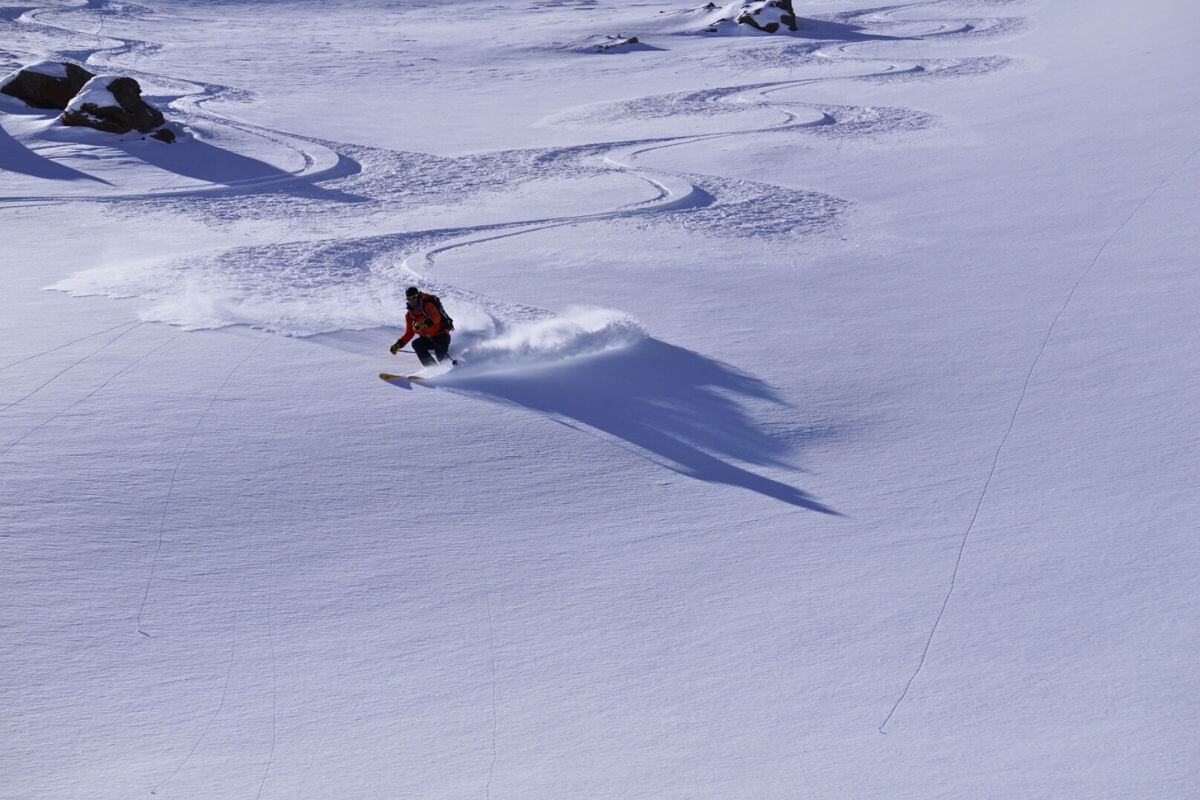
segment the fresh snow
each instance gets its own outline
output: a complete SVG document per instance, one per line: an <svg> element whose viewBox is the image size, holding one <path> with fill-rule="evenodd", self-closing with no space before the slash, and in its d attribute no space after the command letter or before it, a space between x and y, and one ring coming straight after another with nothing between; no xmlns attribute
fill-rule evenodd
<svg viewBox="0 0 1200 800"><path fill-rule="evenodd" d="M607 0L434 3L0 1L0 71L70 59L97 73L132 76L182 133L174 145L59 125L56 115L0 96L0 326L0 709L0 798L100 798L1193 798L1200 782L1196 519L1200 373L1198 11L1184 2L949 0L882 6L830 0L796 4L803 29L769 36L710 36L704 4ZM377 379L418 369L415 355L387 353L404 326L403 290L412 282L441 296L454 319L457 367L427 383ZM599 58L594 46L634 35L640 44Z"/></svg>
<svg viewBox="0 0 1200 800"><path fill-rule="evenodd" d="M36 73L52 77L61 78L69 77L65 64L57 61L42 60L21 67L8 75L0 81L0 86L6 85L16 78L21 71Z"/></svg>
<svg viewBox="0 0 1200 800"><path fill-rule="evenodd" d="M108 86L119 76L111 75L97 75L89 80L71 100L66 109L67 112L80 112L85 104L91 104L99 108L108 107L120 107L120 103L113 94L109 91Z"/></svg>

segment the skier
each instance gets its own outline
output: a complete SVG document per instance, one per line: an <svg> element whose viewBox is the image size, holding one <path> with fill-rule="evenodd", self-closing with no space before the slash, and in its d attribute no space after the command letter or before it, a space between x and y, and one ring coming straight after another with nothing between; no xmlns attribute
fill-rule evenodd
<svg viewBox="0 0 1200 800"><path fill-rule="evenodd" d="M447 358L451 340L450 332L453 328L453 323L443 310L440 301L436 296L424 293L413 285L406 288L406 332L390 348L390 353L395 354L411 340L413 340L413 350L417 355L423 366L431 366Z"/></svg>

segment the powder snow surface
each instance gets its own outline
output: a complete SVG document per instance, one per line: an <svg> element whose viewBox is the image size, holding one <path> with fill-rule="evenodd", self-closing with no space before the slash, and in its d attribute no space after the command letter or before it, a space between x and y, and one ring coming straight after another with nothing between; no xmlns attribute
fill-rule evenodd
<svg viewBox="0 0 1200 800"><path fill-rule="evenodd" d="M15 78L21 71L36 73L52 77L61 78L65 78L69 76L65 65L61 62L48 60L42 60L23 66L0 81L0 86L5 85Z"/></svg>
<svg viewBox="0 0 1200 800"><path fill-rule="evenodd" d="M1200 783L1198 672L1200 377L1200 154L1196 7L1171 0L944 0L888 6L833 0L798 3L801 31L732 37L704 33L714 11L699 3L545 0L443 4L410 2L0 2L0 73L41 60L73 60L100 74L133 76L181 133L175 144L60 125L55 114L0 96L0 587L0 798L865 798L1193 798ZM405 286L439 294L455 321L456 368L421 384L375 377L415 370L415 355L387 351L403 329ZM601 55L580 44L634 36L639 46Z"/></svg>

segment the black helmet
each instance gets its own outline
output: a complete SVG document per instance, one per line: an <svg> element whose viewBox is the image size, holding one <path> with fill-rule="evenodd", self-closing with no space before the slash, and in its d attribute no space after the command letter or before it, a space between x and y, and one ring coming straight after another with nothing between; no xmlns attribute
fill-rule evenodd
<svg viewBox="0 0 1200 800"><path fill-rule="evenodd" d="M409 300L415 300L419 295L419 289L415 286L408 286L405 291L406 298Z"/></svg>

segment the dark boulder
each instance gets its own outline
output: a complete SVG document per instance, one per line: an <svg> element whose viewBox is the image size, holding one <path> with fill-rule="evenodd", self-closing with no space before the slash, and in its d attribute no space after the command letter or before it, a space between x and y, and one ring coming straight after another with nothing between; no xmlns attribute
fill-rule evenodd
<svg viewBox="0 0 1200 800"><path fill-rule="evenodd" d="M133 128L141 132L147 132L165 124L165 119L162 113L142 99L140 85L131 77L120 77L108 84L108 90L117 100L121 107L131 115Z"/></svg>
<svg viewBox="0 0 1200 800"><path fill-rule="evenodd" d="M736 19L737 23L744 24L767 33L774 33L779 30L781 24L794 33L798 29L796 16L792 4L792 0L767 0L767 2L753 3L747 6L745 11Z"/></svg>
<svg viewBox="0 0 1200 800"><path fill-rule="evenodd" d="M135 130L146 133L164 124L165 120L161 112L142 100L140 86L134 78L102 76L91 79L69 103L61 118L63 124L91 127L103 131L122 134Z"/></svg>
<svg viewBox="0 0 1200 800"><path fill-rule="evenodd" d="M73 98L95 75L87 70L71 62L52 62L46 61L31 65L16 72L0 87L0 92L20 99L31 107L64 110Z"/></svg>
<svg viewBox="0 0 1200 800"><path fill-rule="evenodd" d="M795 32L799 30L799 21L794 9L792 0L753 0L740 4L736 2L729 4L721 10L722 17L709 22L706 30L711 33L734 33L740 25L766 33L775 33L781 30ZM704 7L711 10L711 5Z"/></svg>

